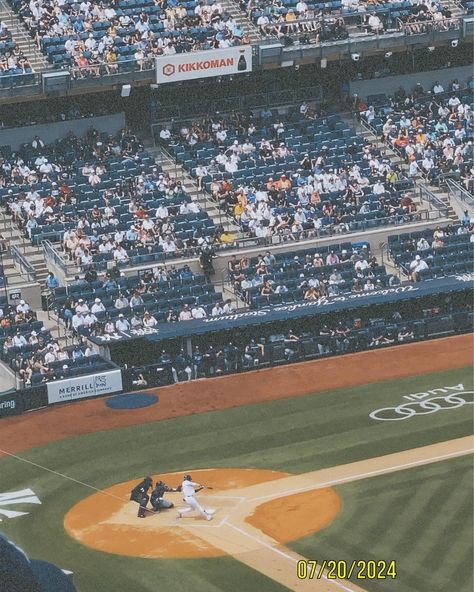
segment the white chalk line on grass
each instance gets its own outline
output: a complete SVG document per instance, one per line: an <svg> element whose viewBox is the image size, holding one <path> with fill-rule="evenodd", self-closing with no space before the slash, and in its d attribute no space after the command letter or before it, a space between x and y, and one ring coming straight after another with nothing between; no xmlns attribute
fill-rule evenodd
<svg viewBox="0 0 474 592"><path fill-rule="evenodd" d="M298 560L286 553L259 538L240 528L229 522L226 522L226 525L233 529L250 538L256 542L260 545L267 548L277 554L287 559L297 565ZM322 578L348 592L354 592L354 588L350 588L346 586L337 580L330 580L322 573Z"/></svg>
<svg viewBox="0 0 474 592"><path fill-rule="evenodd" d="M108 496L123 502L125 498L120 497L116 495L98 488L82 481L78 480L63 473L54 470L19 456L2 449L0 449L0 453L2 453L8 456L20 461L31 465L65 479L93 490L97 492Z"/></svg>
<svg viewBox="0 0 474 592"><path fill-rule="evenodd" d="M316 483L304 487L275 492L271 494L248 499L247 502L252 502L279 497L285 496L290 494L319 489L323 487L336 485L380 474L383 474L403 469L425 464L429 464L436 461L452 457L465 455L474 452L474 449L467 449L469 450L458 451L447 454L396 465L386 467L372 471L348 476L320 483ZM305 477L302 473L299 477ZM331 469L321 469L322 471Z"/></svg>

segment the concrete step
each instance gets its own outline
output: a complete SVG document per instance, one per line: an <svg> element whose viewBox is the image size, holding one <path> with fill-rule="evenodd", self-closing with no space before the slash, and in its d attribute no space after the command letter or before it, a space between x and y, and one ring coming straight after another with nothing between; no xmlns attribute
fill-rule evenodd
<svg viewBox="0 0 474 592"><path fill-rule="evenodd" d="M182 182L186 190L191 196L196 198L199 204L208 214L214 221L216 225L220 224L224 224L226 228L238 233L241 231L232 219L220 211L217 205L211 196L206 192L198 190L195 181L181 165L177 165L165 151L159 147L148 147L148 152L152 155L165 173L175 176Z"/></svg>
<svg viewBox="0 0 474 592"><path fill-rule="evenodd" d="M252 43L257 43L263 39L259 32L257 27L254 24L240 9L238 3L231 0L222 0L221 3L225 11L232 15L238 23L239 27L249 34Z"/></svg>

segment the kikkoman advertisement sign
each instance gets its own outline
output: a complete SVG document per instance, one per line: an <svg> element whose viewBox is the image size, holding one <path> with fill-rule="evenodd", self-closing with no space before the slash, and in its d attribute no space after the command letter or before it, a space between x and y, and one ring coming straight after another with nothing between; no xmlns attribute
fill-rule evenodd
<svg viewBox="0 0 474 592"><path fill-rule="evenodd" d="M156 57L156 82L160 84L200 78L229 75L248 72L252 72L252 46L237 46L237 47L171 55Z"/></svg>

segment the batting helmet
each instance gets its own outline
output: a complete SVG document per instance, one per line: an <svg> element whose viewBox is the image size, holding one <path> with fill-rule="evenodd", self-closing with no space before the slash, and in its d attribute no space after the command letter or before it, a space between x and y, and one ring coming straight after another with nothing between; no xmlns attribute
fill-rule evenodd
<svg viewBox="0 0 474 592"><path fill-rule="evenodd" d="M193 480L192 479L191 475L187 474L188 475L185 475L183 479L189 481Z"/></svg>

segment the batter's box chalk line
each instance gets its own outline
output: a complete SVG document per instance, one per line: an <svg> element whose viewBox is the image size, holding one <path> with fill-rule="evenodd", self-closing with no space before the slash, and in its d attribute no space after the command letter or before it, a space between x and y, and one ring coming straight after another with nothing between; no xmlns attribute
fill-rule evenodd
<svg viewBox="0 0 474 592"><path fill-rule="evenodd" d="M226 524L229 517L230 516L224 516L218 523L212 524L195 524L183 522L183 519L178 519L177 525L182 527L189 528L219 528Z"/></svg>

